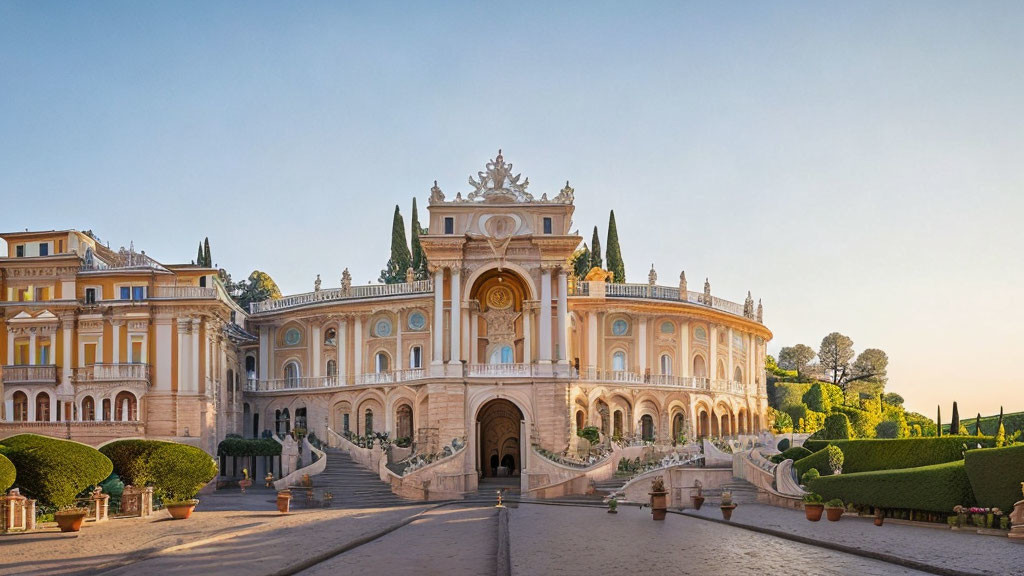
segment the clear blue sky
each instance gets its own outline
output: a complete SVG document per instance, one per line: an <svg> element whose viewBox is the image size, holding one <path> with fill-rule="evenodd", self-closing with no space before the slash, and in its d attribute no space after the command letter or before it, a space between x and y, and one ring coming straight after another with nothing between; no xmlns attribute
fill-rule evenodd
<svg viewBox="0 0 1024 576"><path fill-rule="evenodd" d="M286 293L310 290L317 272L333 287L347 265L358 283L376 279L388 256L391 214L397 202L407 217L413 195L424 205L433 179L452 195L501 147L537 193L556 193L568 178L577 191L576 225L587 240L595 223L604 235L609 209L615 209L628 278L644 282L651 263L670 286L683 268L694 286L710 276L714 293L741 302L748 289L765 302L766 321L777 335L769 351L801 341L814 347L833 329L853 337L856 349L879 346L890 354L890 389L904 394L911 408L930 414L958 399L962 414L1024 408L1024 381L1018 364L1024 315L1021 215L1024 211L1024 4L1018 2L694 3L354 3L0 2L0 229L92 228L115 248L130 241L162 261L190 261L201 238L210 236L214 261L238 278L257 268L269 271Z"/></svg>

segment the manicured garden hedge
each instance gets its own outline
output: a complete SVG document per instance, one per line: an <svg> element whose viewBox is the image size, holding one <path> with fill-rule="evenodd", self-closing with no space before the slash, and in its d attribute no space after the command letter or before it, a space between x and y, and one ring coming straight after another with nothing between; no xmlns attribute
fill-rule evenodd
<svg viewBox="0 0 1024 576"><path fill-rule="evenodd" d="M955 505L974 505L975 501L964 463L957 461L928 466L894 470L885 470L835 475L825 475L810 481L809 489L819 494L826 500L837 498L849 503L891 509L915 510L951 514Z"/></svg>
<svg viewBox="0 0 1024 576"><path fill-rule="evenodd" d="M961 460L963 456L963 445L967 444L968 448L975 448L979 442L983 446L993 446L994 439L990 437L946 436L936 437L893 439L819 440L806 440L804 446L816 453L829 444L839 447L844 455L843 472L847 474L880 470L887 470L919 467Z"/></svg>
<svg viewBox="0 0 1024 576"><path fill-rule="evenodd" d="M16 470L13 463L7 458L0 453L0 493L5 491L14 484L16 477Z"/></svg>
<svg viewBox="0 0 1024 576"><path fill-rule="evenodd" d="M796 461L811 455L811 451L800 446L792 447L776 455L771 458L772 461L778 463L788 459Z"/></svg>
<svg viewBox="0 0 1024 576"><path fill-rule="evenodd" d="M270 438L258 439L248 439L237 437L227 437L218 445L217 456L241 457L256 456L276 456L281 454L282 445L278 442Z"/></svg>
<svg viewBox="0 0 1024 576"><path fill-rule="evenodd" d="M149 471L149 461L152 454L161 447L173 443L153 440L130 439L111 442L98 449L111 460L115 472L124 484L140 487L152 484L153 480Z"/></svg>
<svg viewBox="0 0 1024 576"><path fill-rule="evenodd" d="M207 453L198 448L182 444L166 443L152 453L149 459L149 472L153 480L155 491L166 501L184 501L194 498L200 489L217 475L217 464Z"/></svg>
<svg viewBox="0 0 1024 576"><path fill-rule="evenodd" d="M1021 484L1024 480L1024 444L1007 447L972 450L967 452L965 460L966 471L978 505L984 507L997 507L1006 512L1012 510L1014 503L1022 499Z"/></svg>
<svg viewBox="0 0 1024 576"><path fill-rule="evenodd" d="M60 508L74 505L76 497L90 486L98 484L110 475L113 465L108 458L92 447L74 442L30 434L21 434L4 440L2 451L13 464L17 471L16 483L24 494L37 499L41 504Z"/></svg>
<svg viewBox="0 0 1024 576"><path fill-rule="evenodd" d="M813 453L810 455L794 462L794 468L797 472L798 476L802 478L804 473L811 469L816 469L822 477L834 474L830 462L830 450L828 446L826 448ZM838 447L832 449L838 452L841 467L845 470L844 456Z"/></svg>

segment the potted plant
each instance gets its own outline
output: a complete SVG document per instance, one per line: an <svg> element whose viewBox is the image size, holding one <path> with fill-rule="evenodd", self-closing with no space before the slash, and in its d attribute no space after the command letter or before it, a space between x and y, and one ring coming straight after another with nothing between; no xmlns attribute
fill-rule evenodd
<svg viewBox="0 0 1024 576"><path fill-rule="evenodd" d="M722 493L720 508L722 512L723 518L727 521L731 520L732 511L738 506L732 501L732 493L727 491Z"/></svg>
<svg viewBox="0 0 1024 576"><path fill-rule="evenodd" d="M825 510L828 521L836 522L840 520L844 511L844 502L840 499L836 498L828 501L825 505Z"/></svg>
<svg viewBox="0 0 1024 576"><path fill-rule="evenodd" d="M291 490L287 489L282 490L277 493L277 498L276 502L278 511L283 514L290 512L290 501L292 497Z"/></svg>
<svg viewBox="0 0 1024 576"><path fill-rule="evenodd" d="M695 480L694 483L693 492L691 496L692 503L695 510L700 510L701 507L705 499L702 492L702 484L699 480Z"/></svg>
<svg viewBox="0 0 1024 576"><path fill-rule="evenodd" d="M89 512L88 508L72 506L62 508L54 513L54 518L61 532L77 532L80 530L85 518Z"/></svg>
<svg viewBox="0 0 1024 576"><path fill-rule="evenodd" d="M653 480L649 494L651 498L650 502L651 504L653 519L657 521L664 520L666 514L667 504L667 493L662 476L658 476Z"/></svg>
<svg viewBox="0 0 1024 576"><path fill-rule="evenodd" d="M608 513L613 514L617 514L617 500L613 495L608 501Z"/></svg>
<svg viewBox="0 0 1024 576"><path fill-rule="evenodd" d="M249 477L249 473L247 468L243 468L243 479L239 481L239 485L241 490L241 493L244 494L247 488L251 487L253 482Z"/></svg>
<svg viewBox="0 0 1024 576"><path fill-rule="evenodd" d="M884 521L884 511L880 508L875 508L874 513L874 526L882 526Z"/></svg>
<svg viewBox="0 0 1024 576"><path fill-rule="evenodd" d="M820 521L824 509L823 498L818 494L811 492L804 495L803 500L806 519L813 522Z"/></svg>
<svg viewBox="0 0 1024 576"><path fill-rule="evenodd" d="M217 475L217 463L201 449L183 444L167 443L154 451L150 458L150 473L154 481L156 490L160 493L165 507L173 519L186 519L190 517L199 501L195 497L201 489Z"/></svg>

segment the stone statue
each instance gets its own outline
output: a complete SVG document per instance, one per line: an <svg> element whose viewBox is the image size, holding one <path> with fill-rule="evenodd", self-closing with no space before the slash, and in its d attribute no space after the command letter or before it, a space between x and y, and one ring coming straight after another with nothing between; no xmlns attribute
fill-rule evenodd
<svg viewBox="0 0 1024 576"><path fill-rule="evenodd" d="M574 201L574 190L569 184L568 179L564 188L560 192L553 200L555 203L572 204Z"/></svg>
<svg viewBox="0 0 1024 576"><path fill-rule="evenodd" d="M756 320L760 323L763 323L763 308L760 298L758 301L756 316Z"/></svg>
<svg viewBox="0 0 1024 576"><path fill-rule="evenodd" d="M348 295L351 293L351 289L352 279L348 268L345 268L342 273L341 284L342 291L344 295Z"/></svg>
<svg viewBox="0 0 1024 576"><path fill-rule="evenodd" d="M319 274L317 274L314 284L314 292L319 292L321 289L321 278Z"/></svg>
<svg viewBox="0 0 1024 576"><path fill-rule="evenodd" d="M685 273L685 271L681 271L679 279L679 284L680 300L687 300L687 283Z"/></svg>
<svg viewBox="0 0 1024 576"><path fill-rule="evenodd" d="M657 279L657 274L654 267L653 262L648 276L648 282L650 286L655 286Z"/></svg>
<svg viewBox="0 0 1024 576"><path fill-rule="evenodd" d="M434 184L430 191L430 195L429 204L437 204L445 202L445 197L441 189L439 188L436 180L434 180Z"/></svg>
<svg viewBox="0 0 1024 576"><path fill-rule="evenodd" d="M408 267L406 272L406 276L405 279L406 283L411 283L415 281L415 273L412 267Z"/></svg>
<svg viewBox="0 0 1024 576"><path fill-rule="evenodd" d="M744 316L748 318L754 318L754 306L752 296L749 290L744 305Z"/></svg>
<svg viewBox="0 0 1024 576"><path fill-rule="evenodd" d="M712 305L711 287L710 286L709 279L706 278L704 289L704 304L708 306Z"/></svg>

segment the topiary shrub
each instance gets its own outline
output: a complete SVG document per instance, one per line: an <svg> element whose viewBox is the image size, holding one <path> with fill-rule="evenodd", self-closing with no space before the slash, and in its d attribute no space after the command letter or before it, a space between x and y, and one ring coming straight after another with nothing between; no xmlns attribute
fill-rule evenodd
<svg viewBox="0 0 1024 576"><path fill-rule="evenodd" d="M831 475L837 470L842 468L843 464L843 455L842 451L834 446L829 445L825 449L814 453L806 457L794 462L794 468L801 477L808 471L815 468L821 476Z"/></svg>
<svg viewBox="0 0 1024 576"><path fill-rule="evenodd" d="M800 477L800 481L802 485L809 485L811 481L818 478L820 475L817 469L811 468Z"/></svg>
<svg viewBox="0 0 1024 576"><path fill-rule="evenodd" d="M997 507L1006 512L1012 510L1015 502L1021 498L1021 482L1024 482L1024 444L1007 447L971 450L966 453L965 460L966 470L972 490L979 506L986 507Z"/></svg>
<svg viewBox="0 0 1024 576"><path fill-rule="evenodd" d="M167 443L153 452L149 459L149 471L153 479L155 490L166 503L188 501L194 499L199 490L217 475L217 463L205 452L198 448L182 444Z"/></svg>
<svg viewBox="0 0 1024 576"><path fill-rule="evenodd" d="M94 448L80 443L30 434L21 434L4 440L3 453L13 464L17 471L17 486L26 494L39 500L41 504L61 508L74 507L76 497L90 486L98 484L110 475L112 468L111 461Z"/></svg>
<svg viewBox="0 0 1024 576"><path fill-rule="evenodd" d="M784 452L790 448L791 444L789 438L784 438L778 443L777 448L780 452Z"/></svg>
<svg viewBox="0 0 1024 576"><path fill-rule="evenodd" d="M240 437L233 437L229 436L219 444L217 452L218 456L240 457L257 456L276 456L281 454L282 444L270 438L254 439L244 439ZM310 435L310 440L312 443L312 435Z"/></svg>
<svg viewBox="0 0 1024 576"><path fill-rule="evenodd" d="M878 424L875 429L876 434L876 438L885 439L899 438L899 423L895 421L890 421L883 421Z"/></svg>
<svg viewBox="0 0 1024 576"><path fill-rule="evenodd" d="M830 444L839 447L844 455L844 473L855 473L879 470L911 468L962 460L964 451L964 445L973 448L980 444L984 447L991 447L995 441L990 437L972 437L945 436L941 437L917 437L897 439L864 439L832 441L808 440L803 444L815 453Z"/></svg>
<svg viewBox="0 0 1024 576"><path fill-rule="evenodd" d="M972 506L975 502L963 461L913 468L834 475L824 475L810 482L808 487L828 499L839 498L858 505L892 509L914 510L943 513L948 513L957 505Z"/></svg>
<svg viewBox="0 0 1024 576"><path fill-rule="evenodd" d="M102 446L99 450L112 461L114 471L125 484L140 487L153 484L153 479L149 471L149 460L152 454L161 447L173 443L163 441L134 439L120 440Z"/></svg>
<svg viewBox="0 0 1024 576"><path fill-rule="evenodd" d="M849 419L845 413L835 413L826 417L824 425L825 435L827 439L848 439L851 435L851 427Z"/></svg>
<svg viewBox="0 0 1024 576"><path fill-rule="evenodd" d="M0 493L4 492L14 484L16 477L16 470L14 464L7 458L0 453ZM2 447L0 447L0 452L2 452Z"/></svg>
<svg viewBox="0 0 1024 576"><path fill-rule="evenodd" d="M790 448L780 454L782 457L780 461L788 459L796 461L811 455L811 451L801 446L797 446Z"/></svg>

